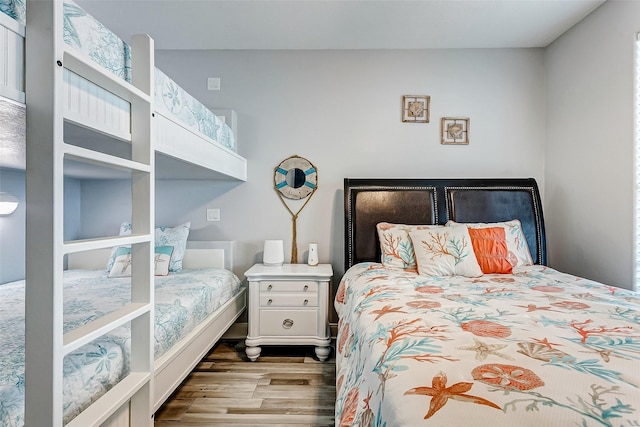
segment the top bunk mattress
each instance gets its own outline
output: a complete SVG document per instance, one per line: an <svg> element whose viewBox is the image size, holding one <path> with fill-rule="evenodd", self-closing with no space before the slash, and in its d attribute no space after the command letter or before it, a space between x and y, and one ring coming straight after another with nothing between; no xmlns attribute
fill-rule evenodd
<svg viewBox="0 0 640 427"><path fill-rule="evenodd" d="M71 0L64 2L64 31L63 35L65 43L81 52L112 73L131 83L131 50L126 43ZM155 110L159 113L176 119L190 128L205 135L232 151L237 152L235 137L230 127L224 120L213 113L160 70L155 68L154 90ZM21 24L26 25L26 0L0 0L0 11Z"/></svg>

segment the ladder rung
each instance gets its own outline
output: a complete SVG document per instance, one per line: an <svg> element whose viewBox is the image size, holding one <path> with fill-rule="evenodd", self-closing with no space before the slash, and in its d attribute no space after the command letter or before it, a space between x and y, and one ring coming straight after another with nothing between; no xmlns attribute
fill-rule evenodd
<svg viewBox="0 0 640 427"><path fill-rule="evenodd" d="M77 328L65 334L63 338L63 350L65 355L94 340L104 335L108 332L150 311L151 305L147 303L130 303L125 306L113 312L107 314L91 322Z"/></svg>
<svg viewBox="0 0 640 427"><path fill-rule="evenodd" d="M65 157L76 160L84 161L88 163L111 166L117 169L132 170L149 173L151 172L151 167L142 163L129 160L80 147L64 143L63 145L65 154Z"/></svg>
<svg viewBox="0 0 640 427"><path fill-rule="evenodd" d="M70 241L64 243L64 252L65 254L108 248L116 246L122 246L139 243L151 242L153 238L151 234L132 234L130 235L90 239Z"/></svg>
<svg viewBox="0 0 640 427"><path fill-rule="evenodd" d="M71 421L64 427L78 427L99 426L103 423L125 403L150 380L151 374L147 372L133 372L129 374L117 384Z"/></svg>
<svg viewBox="0 0 640 427"><path fill-rule="evenodd" d="M94 83L121 98L130 102L137 102L141 101L151 104L151 97L125 80L117 76L99 65L87 56L77 51L70 50L65 46L63 58L63 63L64 67Z"/></svg>

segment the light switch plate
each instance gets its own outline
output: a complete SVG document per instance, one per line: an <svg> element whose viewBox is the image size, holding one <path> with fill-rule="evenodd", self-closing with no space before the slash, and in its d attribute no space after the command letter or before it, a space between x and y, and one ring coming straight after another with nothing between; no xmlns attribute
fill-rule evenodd
<svg viewBox="0 0 640 427"><path fill-rule="evenodd" d="M207 223L208 222L213 222L220 221L220 209L216 208L208 208L206 212Z"/></svg>
<svg viewBox="0 0 640 427"><path fill-rule="evenodd" d="M221 79L218 77L211 77L207 79L207 89L210 90L215 90L219 91L221 86Z"/></svg>

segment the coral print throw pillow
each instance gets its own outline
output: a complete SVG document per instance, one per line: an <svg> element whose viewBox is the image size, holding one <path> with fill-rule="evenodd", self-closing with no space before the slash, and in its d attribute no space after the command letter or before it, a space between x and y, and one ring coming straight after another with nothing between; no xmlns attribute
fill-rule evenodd
<svg viewBox="0 0 640 427"><path fill-rule="evenodd" d="M416 264L413 245L409 236L410 227L403 224L395 224L383 222L376 225L380 243L381 255L381 263L386 267L416 270Z"/></svg>
<svg viewBox="0 0 640 427"><path fill-rule="evenodd" d="M416 265L415 254L413 244L409 236L409 231L443 227L436 225L410 225L381 222L376 226L380 243L381 255L381 262L385 267L396 268L415 271L417 267Z"/></svg>
<svg viewBox="0 0 640 427"><path fill-rule="evenodd" d="M529 249L527 242L522 230L522 225L518 219L503 222L489 223L465 223L466 227L478 229L501 227L505 230L505 238L507 246L509 261L513 267L533 265L533 261ZM446 226L458 226L464 224L452 221L448 221Z"/></svg>
<svg viewBox="0 0 640 427"><path fill-rule="evenodd" d="M409 234L414 247L419 274L427 276L451 276L456 275L470 277L479 277L483 274L475 256L470 236L467 227L463 225L455 227L448 227L420 230L411 230Z"/></svg>

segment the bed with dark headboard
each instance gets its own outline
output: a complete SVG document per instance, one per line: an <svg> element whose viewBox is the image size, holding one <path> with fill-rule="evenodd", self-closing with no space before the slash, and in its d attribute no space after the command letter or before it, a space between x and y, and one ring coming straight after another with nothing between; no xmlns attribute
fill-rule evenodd
<svg viewBox="0 0 640 427"><path fill-rule="evenodd" d="M544 221L539 190L534 178L488 179L359 179L344 178L345 214L345 270L358 262L380 260L380 246L376 231L376 223L383 222L406 224L444 224L449 220L467 223L483 222L488 223L519 219L531 254L536 264L547 265Z"/></svg>
<svg viewBox="0 0 640 427"><path fill-rule="evenodd" d="M337 371L336 426L402 425L475 426L605 426L640 425L640 295L560 272L547 266L544 219L538 186L533 179L344 179L345 237L345 272L334 300L339 319L336 352ZM529 254L529 262L512 264L507 271L482 271L478 274L454 273L442 276L421 268L426 253L434 263L452 254L446 249L438 253L435 236L448 238L457 233L471 241L487 234L474 234L471 229L485 227L487 232L498 231L518 219ZM385 263L385 256L396 251L400 237L389 238L387 232L406 233L416 262L411 266ZM460 245L468 260L483 252L474 245ZM500 253L493 245L489 255Z"/></svg>

